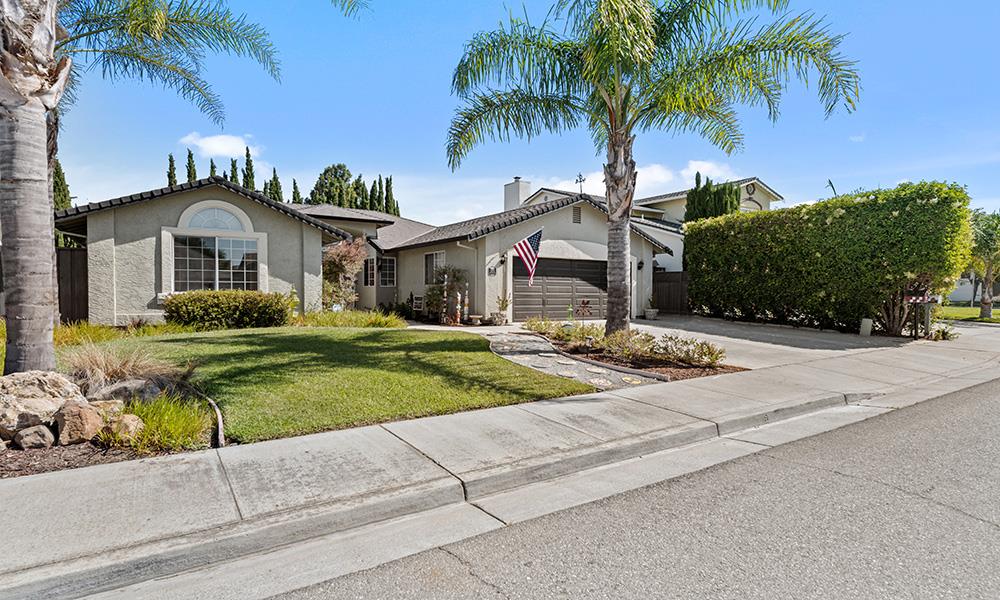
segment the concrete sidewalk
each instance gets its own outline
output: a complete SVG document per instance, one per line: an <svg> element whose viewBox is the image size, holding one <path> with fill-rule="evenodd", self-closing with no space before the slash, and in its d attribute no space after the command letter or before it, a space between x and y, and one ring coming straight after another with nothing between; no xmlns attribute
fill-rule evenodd
<svg viewBox="0 0 1000 600"><path fill-rule="evenodd" d="M0 562L0 598L75 597L211 565L394 518L442 510L456 521L449 535L471 535L612 492L623 484L602 470L608 465L640 460L630 484L643 485L672 476L676 469L640 459L677 448L709 448L683 463L703 469L706 454L717 462L1000 377L1000 327L962 328L958 341L861 350L841 356L712 377L373 426L182 455L106 465L0 481L0 520L17 549ZM563 495L549 492L539 501L538 486L578 478ZM761 427L791 418L788 428Z"/></svg>

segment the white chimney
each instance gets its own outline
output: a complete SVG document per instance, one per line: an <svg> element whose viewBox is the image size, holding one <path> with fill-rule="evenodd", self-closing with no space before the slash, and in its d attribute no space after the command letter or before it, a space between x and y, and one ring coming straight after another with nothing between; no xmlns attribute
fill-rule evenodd
<svg viewBox="0 0 1000 600"><path fill-rule="evenodd" d="M520 177L514 177L514 180L510 183L504 185L504 209L505 211L517 208L527 199L530 194L530 182L526 181L522 181Z"/></svg>

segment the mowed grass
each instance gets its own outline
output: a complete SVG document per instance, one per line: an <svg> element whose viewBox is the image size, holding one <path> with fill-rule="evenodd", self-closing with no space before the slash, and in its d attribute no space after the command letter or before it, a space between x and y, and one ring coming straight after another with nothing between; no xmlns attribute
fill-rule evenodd
<svg viewBox="0 0 1000 600"><path fill-rule="evenodd" d="M984 319L980 318L980 309L977 303L976 307L962 306L943 306L939 307L939 317L942 319L991 323L1000 323L1000 307L993 306L993 318Z"/></svg>
<svg viewBox="0 0 1000 600"><path fill-rule="evenodd" d="M492 354L484 337L468 333L406 330L289 327L285 328L178 334L151 338L118 340L109 343L127 345L140 344L158 357L181 365L193 360L197 367L192 381L219 403L223 412L227 439L244 443L384 422L591 392L593 387L519 366Z"/></svg>

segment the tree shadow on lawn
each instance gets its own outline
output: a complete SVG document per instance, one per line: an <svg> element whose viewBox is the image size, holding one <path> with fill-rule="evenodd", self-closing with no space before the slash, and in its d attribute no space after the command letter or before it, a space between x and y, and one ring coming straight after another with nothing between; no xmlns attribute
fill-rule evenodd
<svg viewBox="0 0 1000 600"><path fill-rule="evenodd" d="M441 380L440 394L448 395L465 390L486 389L506 395L515 402L554 397L574 392L569 381L534 371L496 356L490 351L488 340L475 335L444 332L410 332L403 330L366 330L362 332L301 332L255 330L244 332L203 336L193 335L157 340L158 345L171 347L178 358L193 360L197 366L195 381L212 395L246 385L280 386L293 383L297 372L314 370L321 372L362 368L376 369L398 374L410 374ZM236 400L231 393L221 393L220 404ZM190 347L192 356L184 356L184 346ZM208 356L200 350L206 347L214 349Z"/></svg>

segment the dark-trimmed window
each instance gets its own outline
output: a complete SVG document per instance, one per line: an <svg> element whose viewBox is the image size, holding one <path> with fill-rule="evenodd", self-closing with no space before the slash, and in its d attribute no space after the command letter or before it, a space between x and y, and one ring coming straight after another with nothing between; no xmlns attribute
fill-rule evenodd
<svg viewBox="0 0 1000 600"><path fill-rule="evenodd" d="M363 279L363 286L367 287L371 287L375 285L375 258L369 258L364 260Z"/></svg>

